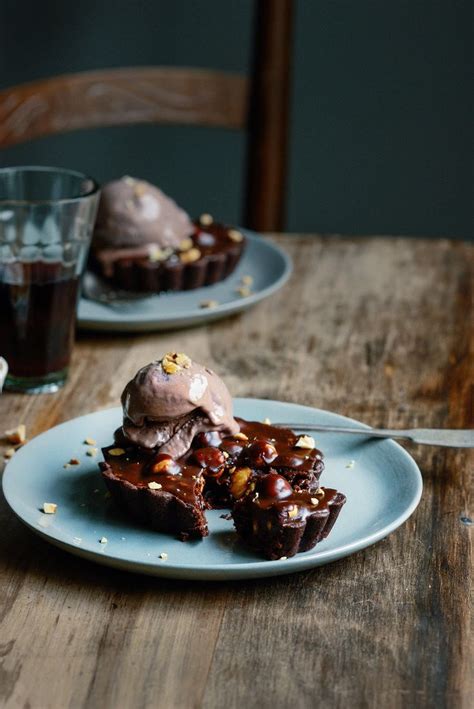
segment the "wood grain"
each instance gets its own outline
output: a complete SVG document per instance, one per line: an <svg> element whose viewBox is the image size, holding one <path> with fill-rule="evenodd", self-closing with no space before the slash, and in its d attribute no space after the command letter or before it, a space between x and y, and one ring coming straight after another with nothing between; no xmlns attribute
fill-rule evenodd
<svg viewBox="0 0 474 709"><path fill-rule="evenodd" d="M201 69L166 67L137 67L95 71L59 76L16 86L0 92L0 148L52 134L99 127L145 123L166 123L220 126L237 129L245 127L247 115L247 78L241 75Z"/></svg>
<svg viewBox="0 0 474 709"><path fill-rule="evenodd" d="M249 109L247 151L247 188L248 196L244 221L245 225L257 231L284 230L286 207L286 189L288 165L288 141L292 47L292 36L294 5L293 0L260 0L256 5L255 37Z"/></svg>
<svg viewBox="0 0 474 709"><path fill-rule="evenodd" d="M0 706L11 707L160 707L457 707L470 707L472 696L472 634L469 627L469 595L472 575L471 530L460 518L473 515L471 504L473 452L409 446L422 470L426 487L418 510L402 528L377 545L326 567L288 577L232 583L182 583L126 574L76 559L35 538L0 502L0 626ZM124 383L139 366L175 346L221 372L235 395L268 397L324 407L378 425L473 426L473 248L463 243L392 238L285 237L276 239L294 257L296 273L283 291L248 312L204 328L172 333L131 336L79 335L69 382L60 394L31 397L7 394L0 398L0 430L24 420L31 435L84 412L116 404Z"/></svg>

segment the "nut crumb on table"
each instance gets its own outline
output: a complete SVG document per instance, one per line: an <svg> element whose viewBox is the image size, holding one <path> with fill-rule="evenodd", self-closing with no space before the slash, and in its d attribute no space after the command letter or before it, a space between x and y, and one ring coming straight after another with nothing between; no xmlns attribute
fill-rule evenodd
<svg viewBox="0 0 474 709"><path fill-rule="evenodd" d="M26 442L26 427L24 424L20 424L15 428L5 431L5 437L8 442L14 445L23 444Z"/></svg>

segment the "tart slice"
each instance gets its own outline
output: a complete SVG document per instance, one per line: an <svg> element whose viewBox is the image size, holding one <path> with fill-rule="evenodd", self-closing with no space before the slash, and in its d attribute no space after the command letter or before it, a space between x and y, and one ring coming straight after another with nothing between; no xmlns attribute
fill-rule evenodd
<svg viewBox="0 0 474 709"><path fill-rule="evenodd" d="M320 487L314 494L307 491L295 491L284 477L275 473L269 473L257 481L254 491L245 495L234 504L232 515L237 533L244 543L270 560L290 557L313 548L318 542L327 537L333 526L346 499L344 495L333 489Z"/></svg>
<svg viewBox="0 0 474 709"><path fill-rule="evenodd" d="M177 462L168 455L150 452L136 446L118 447L114 445L102 449L105 461L100 464L104 481L115 502L137 522L158 531L178 535L181 539L200 538L208 535L207 522L204 513L205 503L202 493L204 481L201 467Z"/></svg>
<svg viewBox="0 0 474 709"><path fill-rule="evenodd" d="M230 506L254 486L259 477L270 472L278 472L288 480L296 490L318 490L320 476L324 468L323 455L315 446L303 448L298 445L301 438L290 430L255 421L249 421L236 417L240 431L233 435L223 436L217 432L199 434L193 441L194 460L203 466L206 481L204 494L210 506L216 508ZM215 469L216 448L225 458L219 470ZM214 468L205 461L208 457L214 464Z"/></svg>

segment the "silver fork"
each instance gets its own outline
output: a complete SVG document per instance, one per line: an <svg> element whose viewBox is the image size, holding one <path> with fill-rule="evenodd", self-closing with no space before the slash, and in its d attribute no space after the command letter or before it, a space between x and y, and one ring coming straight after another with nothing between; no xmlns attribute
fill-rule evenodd
<svg viewBox="0 0 474 709"><path fill-rule="evenodd" d="M297 431L313 431L333 433L353 434L373 438L395 438L408 439L418 444L466 448L474 448L474 429L427 429L423 428L401 429L361 428L354 426L336 426L308 423L285 423L273 423L276 427L285 427Z"/></svg>

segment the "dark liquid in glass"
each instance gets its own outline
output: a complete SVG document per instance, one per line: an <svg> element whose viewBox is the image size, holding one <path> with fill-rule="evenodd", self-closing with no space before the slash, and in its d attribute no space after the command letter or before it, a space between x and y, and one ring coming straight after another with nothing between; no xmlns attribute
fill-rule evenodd
<svg viewBox="0 0 474 709"><path fill-rule="evenodd" d="M75 314L77 303L79 279L76 275L65 272L64 264L57 262L37 262L30 263L0 264L0 352L8 362L10 374L17 377L39 377L63 370L69 363L74 340Z"/></svg>

